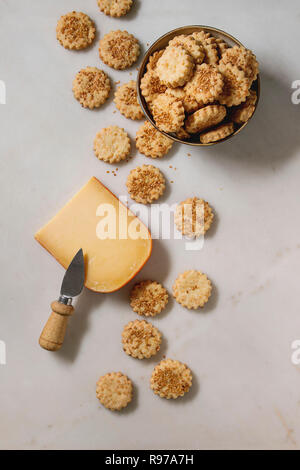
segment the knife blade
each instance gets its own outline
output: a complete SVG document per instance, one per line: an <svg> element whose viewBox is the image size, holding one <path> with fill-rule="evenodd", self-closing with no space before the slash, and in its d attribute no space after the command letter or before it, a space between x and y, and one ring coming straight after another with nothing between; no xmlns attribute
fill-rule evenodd
<svg viewBox="0 0 300 470"><path fill-rule="evenodd" d="M81 248L76 254L70 264L64 276L62 283L59 299L51 303L52 312L40 336L39 343L41 347L50 351L56 351L60 349L63 343L69 318L74 313L74 309L72 305L72 299L80 294L83 288L85 276L84 261L83 252Z"/></svg>
<svg viewBox="0 0 300 470"><path fill-rule="evenodd" d="M83 252L81 248L76 254L70 264L65 274L62 282L61 289L60 293L61 297L69 299L79 295L83 288L85 275L84 266L84 261Z"/></svg>

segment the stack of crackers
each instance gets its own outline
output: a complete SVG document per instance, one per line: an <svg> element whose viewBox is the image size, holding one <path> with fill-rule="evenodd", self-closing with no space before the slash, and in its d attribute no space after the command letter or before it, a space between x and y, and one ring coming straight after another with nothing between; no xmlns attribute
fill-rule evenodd
<svg viewBox="0 0 300 470"><path fill-rule="evenodd" d="M239 46L230 47L223 39L216 38L204 30L200 30L191 34L185 35L181 34L170 40L167 47L157 51L150 56L145 73L141 80L141 92L145 99L149 111L159 129L167 133L173 134L180 139L186 141L192 139L203 144L213 143L229 136L239 127L250 119L254 112L257 99L255 84L259 69L255 55L249 50Z"/></svg>

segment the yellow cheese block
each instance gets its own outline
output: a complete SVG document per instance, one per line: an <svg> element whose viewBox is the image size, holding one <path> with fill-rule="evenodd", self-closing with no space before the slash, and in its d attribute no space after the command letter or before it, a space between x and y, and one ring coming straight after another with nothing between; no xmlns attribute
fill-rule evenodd
<svg viewBox="0 0 300 470"><path fill-rule="evenodd" d="M86 274L85 281L85 287L97 292L112 292L122 287L136 275L150 257L152 248L152 239L147 227L97 179L93 177L58 213L55 217L36 233L35 239L59 261L63 267L67 268L77 251L82 248L84 253Z"/></svg>

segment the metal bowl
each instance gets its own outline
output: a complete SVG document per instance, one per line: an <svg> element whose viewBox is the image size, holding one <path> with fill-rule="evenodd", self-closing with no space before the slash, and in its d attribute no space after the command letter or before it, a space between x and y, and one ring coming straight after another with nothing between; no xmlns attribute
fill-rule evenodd
<svg viewBox="0 0 300 470"><path fill-rule="evenodd" d="M153 43L147 51L144 56L141 66L140 65L137 81L137 93L139 102L147 120L160 132L166 136L177 142L188 145L201 147L215 145L228 140L242 131L246 126L251 118L253 117L254 113L250 119L235 130L233 134L219 141L206 144L199 142L199 135L192 136L192 137L189 141L182 140L172 134L167 133L158 129L147 106L147 104L141 92L140 86L141 80L146 71L146 67L150 56L155 52L166 47L169 41L179 34L190 34L196 31L204 30L204 31L209 33L216 38L220 38L227 42L231 46L236 46L234 45L245 47L241 42L229 34L221 30L212 27L199 25L192 25L178 28L171 31L162 36ZM251 88L257 92L257 101L255 107L255 112L259 101L260 93L260 78L258 74L257 80L253 83Z"/></svg>

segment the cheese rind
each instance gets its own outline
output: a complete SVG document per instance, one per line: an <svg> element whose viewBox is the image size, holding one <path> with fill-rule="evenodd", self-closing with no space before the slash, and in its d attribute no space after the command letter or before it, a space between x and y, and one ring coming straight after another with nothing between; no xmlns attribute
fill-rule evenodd
<svg viewBox="0 0 300 470"><path fill-rule="evenodd" d="M146 226L112 193L97 179L93 177L88 182L48 223L35 234L35 239L47 250L52 254L63 267L67 268L78 250L82 247L84 255L86 275L85 280L85 286L93 291L106 293L115 291L122 287L136 275L150 257L152 248L152 241L150 233Z"/></svg>

